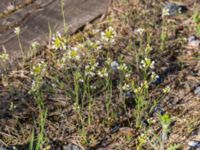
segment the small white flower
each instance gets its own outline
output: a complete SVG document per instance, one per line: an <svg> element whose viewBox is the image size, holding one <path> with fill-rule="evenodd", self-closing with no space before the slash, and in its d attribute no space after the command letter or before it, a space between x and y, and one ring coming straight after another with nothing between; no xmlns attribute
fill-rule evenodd
<svg viewBox="0 0 200 150"><path fill-rule="evenodd" d="M149 87L149 85L147 81L146 80L142 83L141 84L141 88L148 89Z"/></svg>
<svg viewBox="0 0 200 150"><path fill-rule="evenodd" d="M152 72L151 75L151 80L155 81L155 80L159 78L159 76L154 72Z"/></svg>
<svg viewBox="0 0 200 150"><path fill-rule="evenodd" d="M79 82L83 83L85 81L81 78L80 77Z"/></svg>
<svg viewBox="0 0 200 150"><path fill-rule="evenodd" d="M171 89L170 88L168 85L167 87L163 89L163 93L167 94L168 93L169 93Z"/></svg>
<svg viewBox="0 0 200 150"><path fill-rule="evenodd" d="M141 61L141 63L140 68L143 69L150 69L148 68L153 69L154 69L155 62L153 60L152 62L150 58L145 58L145 59Z"/></svg>
<svg viewBox="0 0 200 150"><path fill-rule="evenodd" d="M91 76L92 77L96 75L96 73L95 72L98 66L98 63L93 63L95 64L89 64L85 66L85 76Z"/></svg>
<svg viewBox="0 0 200 150"><path fill-rule="evenodd" d="M95 85L91 85L90 88L95 90L97 87Z"/></svg>
<svg viewBox="0 0 200 150"><path fill-rule="evenodd" d="M31 45L31 48L34 50L40 45L36 40L35 43L34 41Z"/></svg>
<svg viewBox="0 0 200 150"><path fill-rule="evenodd" d="M130 78L131 74L130 73L126 73L125 76L126 78Z"/></svg>
<svg viewBox="0 0 200 150"><path fill-rule="evenodd" d="M125 83L122 87L122 90L126 91L130 90L131 86L130 85Z"/></svg>
<svg viewBox="0 0 200 150"><path fill-rule="evenodd" d="M134 91L136 94L141 93L142 89L141 87L137 87L139 88L135 88Z"/></svg>
<svg viewBox="0 0 200 150"><path fill-rule="evenodd" d="M170 9L163 8L162 13L162 17L169 16L170 15L169 10Z"/></svg>
<svg viewBox="0 0 200 150"><path fill-rule="evenodd" d="M143 28L139 28L135 30L135 34L136 33L140 35L142 35L143 34L145 30Z"/></svg>
<svg viewBox="0 0 200 150"><path fill-rule="evenodd" d="M75 103L74 102L73 108L75 111L79 111L80 109L80 108L79 104Z"/></svg>
<svg viewBox="0 0 200 150"><path fill-rule="evenodd" d="M8 59L9 61L9 56L7 52L5 51L1 54L0 55L0 60L3 60L1 61L6 62Z"/></svg>
<svg viewBox="0 0 200 150"><path fill-rule="evenodd" d="M17 35L21 34L20 33L20 27L16 27L14 30L14 33Z"/></svg>
<svg viewBox="0 0 200 150"><path fill-rule="evenodd" d="M152 69L156 68L155 67L155 63L156 62L152 61L150 67Z"/></svg>
<svg viewBox="0 0 200 150"><path fill-rule="evenodd" d="M101 69L99 72L98 70L98 74L101 78L105 77L109 77L108 76L107 68L105 68Z"/></svg>
<svg viewBox="0 0 200 150"><path fill-rule="evenodd" d="M126 64L124 62L122 65L121 63L118 67L118 70L125 72L129 69L128 68Z"/></svg>

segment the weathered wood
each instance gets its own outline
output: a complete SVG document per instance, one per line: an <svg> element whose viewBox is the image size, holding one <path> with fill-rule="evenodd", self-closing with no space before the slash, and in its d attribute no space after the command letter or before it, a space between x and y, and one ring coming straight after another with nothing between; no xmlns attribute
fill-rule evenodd
<svg viewBox="0 0 200 150"><path fill-rule="evenodd" d="M48 26L48 22L54 31L59 30L57 31L63 30L63 18L61 10L61 0L27 0L21 1L23 0L16 1L16 4L12 4L13 0L1 0L0 7L0 51L2 51L2 46L4 46L12 58L16 58L21 57L21 54L18 41L16 36L14 32L14 27L20 26L21 29L20 38L25 52L28 52L30 44L34 41L37 41L43 44L48 40L48 32L49 34ZM64 0L64 7L65 15L69 33L73 33L85 24L89 22L102 14L106 11L108 4L108 0ZM9 3L11 5L8 7Z"/></svg>

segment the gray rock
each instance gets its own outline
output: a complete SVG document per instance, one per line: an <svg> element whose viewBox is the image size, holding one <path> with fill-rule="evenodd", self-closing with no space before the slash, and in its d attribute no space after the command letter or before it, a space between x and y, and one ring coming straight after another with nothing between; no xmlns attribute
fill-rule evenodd
<svg viewBox="0 0 200 150"><path fill-rule="evenodd" d="M63 146L63 150L83 150L81 148L76 145L72 144L67 144L69 145Z"/></svg>
<svg viewBox="0 0 200 150"><path fill-rule="evenodd" d="M188 39L188 44L189 46L198 48L200 44L200 40L194 36L190 36Z"/></svg>
<svg viewBox="0 0 200 150"><path fill-rule="evenodd" d="M198 150L200 150L200 141L194 140L193 141L189 141L188 144L191 148Z"/></svg>
<svg viewBox="0 0 200 150"><path fill-rule="evenodd" d="M200 96L200 86L199 86L195 89L194 93L198 96Z"/></svg>
<svg viewBox="0 0 200 150"><path fill-rule="evenodd" d="M0 150L11 150L13 149L8 149L4 147L0 146Z"/></svg>
<svg viewBox="0 0 200 150"><path fill-rule="evenodd" d="M117 71L119 66L119 63L116 61L111 62L111 66L110 64L112 70L115 71Z"/></svg>
<svg viewBox="0 0 200 150"><path fill-rule="evenodd" d="M166 11L169 16L172 16L177 14L178 13L182 13L186 11L187 11L187 10L186 6L182 5L179 5L175 3L167 2L169 3L166 3L163 9Z"/></svg>

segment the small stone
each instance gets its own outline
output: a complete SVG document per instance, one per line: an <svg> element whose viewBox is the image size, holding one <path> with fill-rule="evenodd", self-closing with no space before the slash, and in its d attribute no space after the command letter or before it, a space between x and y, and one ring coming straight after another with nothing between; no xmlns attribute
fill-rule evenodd
<svg viewBox="0 0 200 150"><path fill-rule="evenodd" d="M200 96L200 86L199 86L195 89L194 93L198 96Z"/></svg>
<svg viewBox="0 0 200 150"><path fill-rule="evenodd" d="M0 145L0 150L11 150L13 149L8 149L4 147L1 147Z"/></svg>
<svg viewBox="0 0 200 150"><path fill-rule="evenodd" d="M149 128L149 123L146 119L142 118L141 122L143 126L147 128L148 126Z"/></svg>
<svg viewBox="0 0 200 150"><path fill-rule="evenodd" d="M10 4L7 6L7 10L10 11L14 10L15 8L16 7L12 4Z"/></svg>
<svg viewBox="0 0 200 150"><path fill-rule="evenodd" d="M191 148L199 149L200 147L200 141L194 140L193 141L189 141L188 144Z"/></svg>
<svg viewBox="0 0 200 150"><path fill-rule="evenodd" d="M164 14L162 15L171 16L176 15L178 13L182 13L186 11L187 11L187 10L186 6L182 5L179 5L175 3L168 2L168 4L167 2L163 9Z"/></svg>
<svg viewBox="0 0 200 150"><path fill-rule="evenodd" d="M135 97L134 93L133 93L129 91L128 90L125 94L125 98L130 99L130 98L134 99Z"/></svg>
<svg viewBox="0 0 200 150"><path fill-rule="evenodd" d="M110 65L112 70L116 72L118 70L119 64L117 61L113 61L113 63L112 61Z"/></svg>
<svg viewBox="0 0 200 150"><path fill-rule="evenodd" d="M158 77L153 83L156 85L158 85L162 83L164 79L160 76L158 76Z"/></svg>
<svg viewBox="0 0 200 150"><path fill-rule="evenodd" d="M81 148L76 145L72 144L68 144L68 145L63 146L63 150L81 150Z"/></svg>
<svg viewBox="0 0 200 150"><path fill-rule="evenodd" d="M164 115L165 113L165 112L160 105L158 105L154 108L154 112L157 114L159 114Z"/></svg>
<svg viewBox="0 0 200 150"><path fill-rule="evenodd" d="M194 36L190 36L188 39L188 46L195 48L198 48L200 45L200 40L198 39Z"/></svg>
<svg viewBox="0 0 200 150"><path fill-rule="evenodd" d="M115 127L111 129L111 133L115 133L115 132L119 131L120 127L118 124L116 127L115 125Z"/></svg>

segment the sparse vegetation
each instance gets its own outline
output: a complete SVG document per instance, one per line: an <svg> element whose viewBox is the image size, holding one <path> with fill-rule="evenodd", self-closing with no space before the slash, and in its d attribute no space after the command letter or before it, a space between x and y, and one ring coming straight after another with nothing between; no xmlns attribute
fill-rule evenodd
<svg viewBox="0 0 200 150"><path fill-rule="evenodd" d="M82 148L91 149L97 149L104 146L108 149L132 149L141 150L145 149L164 150L175 150L182 149L185 145L185 139L178 140L179 136L174 142L170 135L174 135L177 131L182 137L183 131L187 130L188 135L192 133L197 126L198 118L190 119L187 124L182 124L184 112L190 112L187 107L182 110L183 106L178 103L181 98L187 105L192 105L185 101L186 95L179 95L179 91L191 93L192 85L185 85L183 80L189 80L184 78L185 74L189 76L195 83L195 87L199 82L198 67L190 66L190 61L180 59L179 56L183 55L194 56L181 51L187 43L185 41L187 30L179 31L179 24L189 17L183 14L177 22L176 17L170 18L162 8L158 8L157 4L152 3L151 6L148 1L140 2L135 6L133 0L116 0L112 4L109 12L104 20L94 22L92 28L83 30L71 36L67 36L57 31L54 33L49 25L49 45L36 55L27 60L23 58L23 67L10 68L6 68L5 62L10 60L7 51L0 53L0 59L1 63L4 68L4 73L1 74L1 98L8 97L9 107L9 113L15 125L6 125L8 129L0 129L0 143L7 147L14 145L20 149L24 149L28 147L30 150L55 149L70 142ZM195 36L200 36L200 17L198 13L192 12L194 16L190 16L195 24ZM61 0L61 10L63 17L64 33L68 30L66 24L65 16L63 8L63 1ZM17 36L22 53L23 47L20 40L20 28L16 28L15 32ZM184 69L189 69L189 73L194 68L197 78L192 76ZM31 47L34 51L40 45L36 42ZM188 101L195 101L197 106L199 102L198 98L188 99ZM194 52L195 57L200 54L198 52ZM200 64L197 61L191 63ZM189 25L187 29L192 30ZM18 113L19 110L25 113Z"/></svg>

